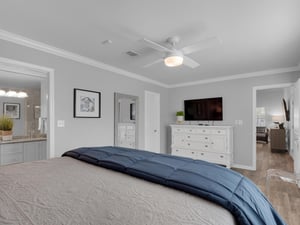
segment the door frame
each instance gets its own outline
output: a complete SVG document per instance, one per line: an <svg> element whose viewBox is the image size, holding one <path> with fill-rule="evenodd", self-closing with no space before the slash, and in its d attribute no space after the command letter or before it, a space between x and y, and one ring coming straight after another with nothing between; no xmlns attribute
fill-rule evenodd
<svg viewBox="0 0 300 225"><path fill-rule="evenodd" d="M24 76L31 76L43 78L47 79L48 87L48 114L47 125L48 129L47 136L47 158L51 158L55 157L55 151L54 147L55 147L54 131L55 127L54 106L54 69L32 64L11 59L7 58L0 57L0 70L10 72L21 74L24 74Z"/></svg>
<svg viewBox="0 0 300 225"><path fill-rule="evenodd" d="M253 145L252 152L252 165L251 169L254 170L256 170L256 160L257 162L256 155L256 110L257 100L256 102L257 95L257 91L259 90L263 90L277 88L285 88L290 87L294 84L292 83L282 83L280 84L273 84L261 86L254 86L252 90L252 113L252 136L252 147ZM290 141L292 141L291 139Z"/></svg>
<svg viewBox="0 0 300 225"><path fill-rule="evenodd" d="M159 97L159 101L157 107L158 105L159 117L159 121L158 119L159 128L158 126L159 132L159 138L158 136L159 142L159 152L161 152L160 133L161 128L160 115L160 93L149 91L145 90L145 114L144 112L145 117L144 122L145 120L144 129L144 138L145 136L144 143L144 147L147 151L148 144L149 130L147 120L149 117L149 112L148 107L150 107L150 105L148 103L149 99L149 95L154 95Z"/></svg>

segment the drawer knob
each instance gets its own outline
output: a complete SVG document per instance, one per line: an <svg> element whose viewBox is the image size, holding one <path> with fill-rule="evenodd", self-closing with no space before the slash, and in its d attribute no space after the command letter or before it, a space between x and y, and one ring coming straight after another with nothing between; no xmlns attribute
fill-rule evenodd
<svg viewBox="0 0 300 225"><path fill-rule="evenodd" d="M188 146L190 146L190 143L188 143Z"/></svg>
<svg viewBox="0 0 300 225"><path fill-rule="evenodd" d="M222 156L221 154L220 158L224 158L223 154Z"/></svg>
<svg viewBox="0 0 300 225"><path fill-rule="evenodd" d="M205 145L206 149L208 146L209 145Z"/></svg>
<svg viewBox="0 0 300 225"><path fill-rule="evenodd" d="M205 153L201 153L202 157L204 154Z"/></svg>

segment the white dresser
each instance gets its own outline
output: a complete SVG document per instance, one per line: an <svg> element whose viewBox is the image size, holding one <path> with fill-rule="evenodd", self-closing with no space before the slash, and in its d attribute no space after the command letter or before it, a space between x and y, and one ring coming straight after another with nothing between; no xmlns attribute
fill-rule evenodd
<svg viewBox="0 0 300 225"><path fill-rule="evenodd" d="M171 125L171 134L172 142L171 147L172 155L194 158L192 159L199 159L207 161L218 164L224 165L229 168L231 167L232 159L233 146L232 135L232 126L209 126L187 125Z"/></svg>

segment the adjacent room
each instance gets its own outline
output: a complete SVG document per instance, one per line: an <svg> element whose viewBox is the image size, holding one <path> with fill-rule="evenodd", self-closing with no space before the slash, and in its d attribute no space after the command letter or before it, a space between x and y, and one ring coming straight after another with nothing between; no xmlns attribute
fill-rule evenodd
<svg viewBox="0 0 300 225"><path fill-rule="evenodd" d="M175 225L179 224L274 225L298 225L300 218L300 76L300 1L248 0L210 1L206 0L122 1L88 1L52 0L37 1L3 0L0 5L0 224L96 224L113 224L132 225L136 224Z"/></svg>

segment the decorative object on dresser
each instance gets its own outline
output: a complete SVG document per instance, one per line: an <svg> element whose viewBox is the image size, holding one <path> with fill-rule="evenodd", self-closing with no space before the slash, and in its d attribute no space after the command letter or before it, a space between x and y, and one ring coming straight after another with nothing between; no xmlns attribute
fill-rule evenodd
<svg viewBox="0 0 300 225"><path fill-rule="evenodd" d="M2 115L0 118L0 136L2 141L5 141L12 140L12 135L13 123L13 119L5 115Z"/></svg>
<svg viewBox="0 0 300 225"><path fill-rule="evenodd" d="M272 120L275 125L276 123L276 128L283 129L284 129L284 116L282 115L272 115Z"/></svg>
<svg viewBox="0 0 300 225"><path fill-rule="evenodd" d="M184 112L182 111L178 111L176 112L176 116L177 120L176 123L180 124L184 122Z"/></svg>
<svg viewBox="0 0 300 225"><path fill-rule="evenodd" d="M172 155L174 155L193 158L207 161L222 165L224 165L229 168L231 167L232 159L233 146L232 135L232 126L209 126L187 125L171 125L171 134L172 142L171 147Z"/></svg>
<svg viewBox="0 0 300 225"><path fill-rule="evenodd" d="M271 151L274 152L286 152L288 150L286 138L286 129L271 129L270 131L270 135Z"/></svg>

